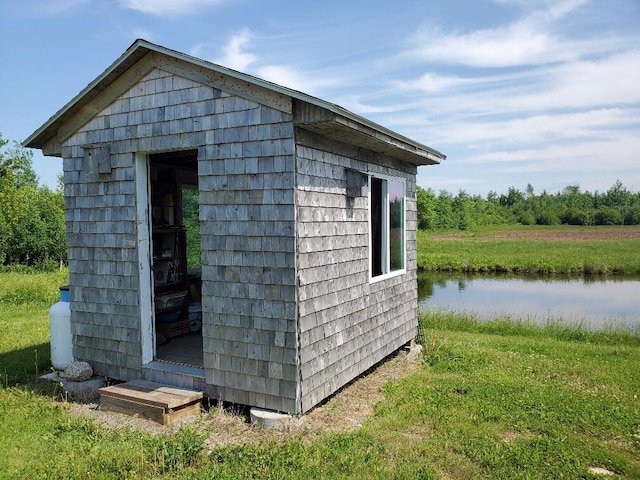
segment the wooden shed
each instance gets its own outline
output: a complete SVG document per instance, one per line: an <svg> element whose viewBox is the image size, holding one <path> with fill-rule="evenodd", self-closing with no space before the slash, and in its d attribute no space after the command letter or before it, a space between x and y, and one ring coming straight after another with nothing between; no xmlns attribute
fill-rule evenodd
<svg viewBox="0 0 640 480"><path fill-rule="evenodd" d="M25 141L23 145L63 159L73 353L76 359L89 362L98 374L120 380L141 379L200 390L215 399L296 414L303 413L415 337L418 313L416 270L416 167L435 164L446 158L441 153L351 113L335 104L138 39L124 54Z"/></svg>

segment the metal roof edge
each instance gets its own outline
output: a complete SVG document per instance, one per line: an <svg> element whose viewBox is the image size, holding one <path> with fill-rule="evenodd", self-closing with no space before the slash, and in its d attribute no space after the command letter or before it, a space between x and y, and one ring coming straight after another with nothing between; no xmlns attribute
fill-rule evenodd
<svg viewBox="0 0 640 480"><path fill-rule="evenodd" d="M40 148L55 135L48 135L38 146L33 143L49 128L67 113L70 109L81 101L90 92L98 85L104 81L111 73L123 63L140 47L142 43L149 43L144 40L138 38L123 54L92 81L52 116L40 127L22 142L23 146L29 148Z"/></svg>
<svg viewBox="0 0 640 480"><path fill-rule="evenodd" d="M328 110L335 114L345 117L353 121L367 126L398 140L420 149L423 149L442 160L446 159L446 155L428 146L402 135L379 124L346 109L338 105L300 91L271 82L252 75L237 71L224 66L195 57L140 39L139 41L151 50L168 55L173 56L194 64L223 73L232 77L258 85L268 89Z"/></svg>
<svg viewBox="0 0 640 480"><path fill-rule="evenodd" d="M28 148L41 148L56 135L56 131L44 134L101 84L107 82L105 88L113 81L108 81L110 75L129 60L139 50L141 54L139 59L150 52L155 52L182 60L191 64L221 73L229 76L308 103L319 107L380 132L389 137L435 156L440 160L446 159L445 155L438 151L389 129L335 104L293 89L195 57L155 44L144 39L136 39L126 51L99 75L27 138L21 144Z"/></svg>

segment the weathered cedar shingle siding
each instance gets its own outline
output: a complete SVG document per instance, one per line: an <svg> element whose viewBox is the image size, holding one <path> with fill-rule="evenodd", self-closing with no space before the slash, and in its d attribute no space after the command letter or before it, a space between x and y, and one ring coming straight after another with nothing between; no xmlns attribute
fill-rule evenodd
<svg viewBox="0 0 640 480"><path fill-rule="evenodd" d="M346 169L403 177L407 183L407 197L415 193L415 167L409 168L381 155L333 142L329 143L322 137L300 130L297 135L297 184L299 313L302 412L307 410L413 338L417 323L417 307L415 255L409 254L407 260L408 274L369 284L369 209L367 196L350 198L346 195L347 181ZM415 244L415 202L407 202L407 238Z"/></svg>
<svg viewBox="0 0 640 480"><path fill-rule="evenodd" d="M211 395L240 403L292 412L296 412L296 341L294 241L295 237L293 132L290 114L236 98L233 104L235 115L214 119L211 126L215 131L215 145L206 146L199 159L200 207L202 255L203 264L202 273L204 359L207 382L217 386Z"/></svg>
<svg viewBox="0 0 640 480"><path fill-rule="evenodd" d="M210 393L225 400L296 412L295 264L294 260L293 129L289 114L156 69L78 131L64 145L69 257L73 307L74 356L91 362L98 373L126 380L140 376L141 358L139 325L134 162L135 152L199 148L199 173L202 233L202 277L204 354L207 383L226 386ZM94 144L109 143L111 166L110 173L100 173L86 153Z"/></svg>

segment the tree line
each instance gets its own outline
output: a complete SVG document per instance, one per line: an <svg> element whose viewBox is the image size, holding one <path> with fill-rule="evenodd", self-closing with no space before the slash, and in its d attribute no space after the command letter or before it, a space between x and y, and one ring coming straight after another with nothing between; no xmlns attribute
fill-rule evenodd
<svg viewBox="0 0 640 480"><path fill-rule="evenodd" d="M629 191L619 180L605 192L581 191L578 185L567 186L561 192L536 194L530 183L523 192L511 186L504 195L491 191L486 197L468 194L462 189L455 195L445 190L436 193L431 189L417 188L417 217L419 229L446 230L468 230L476 227L505 224L542 225L640 225L640 193ZM24 265L50 269L66 263L64 196L61 175L55 190L40 185L32 164L32 153L15 142L10 146L0 133L0 266ZM197 209L197 191L186 195L190 209Z"/></svg>
<svg viewBox="0 0 640 480"><path fill-rule="evenodd" d="M486 198L479 195L470 195L461 189L456 196L442 189L437 195L432 189L417 188L417 217L419 229L429 229L448 230L453 229L466 230L481 226L508 224L537 225L640 225L640 192L631 192L618 180L605 192L597 192L581 191L579 186L571 185L556 193L543 192L537 195L530 183L523 192L511 186L505 194L498 194L492 191L487 194Z"/></svg>
<svg viewBox="0 0 640 480"><path fill-rule="evenodd" d="M32 166L32 152L25 149L14 141L12 146L0 135L0 265L5 266L27 265L50 269L66 262L64 199L61 178L58 187L55 191L39 185L38 178Z"/></svg>

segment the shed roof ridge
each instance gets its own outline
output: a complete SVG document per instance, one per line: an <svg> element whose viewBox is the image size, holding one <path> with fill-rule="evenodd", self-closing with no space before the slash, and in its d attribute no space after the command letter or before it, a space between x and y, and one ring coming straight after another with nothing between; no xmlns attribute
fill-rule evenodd
<svg viewBox="0 0 640 480"><path fill-rule="evenodd" d="M56 123L65 121L65 117L73 115L73 109L84 102L88 102L111 84L123 73L119 70L127 70L148 54L153 52L187 62L192 65L199 66L250 83L327 110L335 114L377 131L387 136L412 147L417 150L423 150L430 156L438 160L444 160L447 156L434 149L387 128L336 104L297 90L203 59L138 38L108 67L27 138L23 143L24 147L35 148L43 148L57 133Z"/></svg>
<svg viewBox="0 0 640 480"><path fill-rule="evenodd" d="M189 61L194 64L201 64L208 65L221 73L225 73L236 78L250 82L320 107L347 118L372 128L404 142L425 150L442 159L447 158L444 154L428 146L400 134L349 110L337 104L289 87L284 86L262 78L243 72L191 55L141 39L137 39L130 48L140 45L157 52L166 54Z"/></svg>

